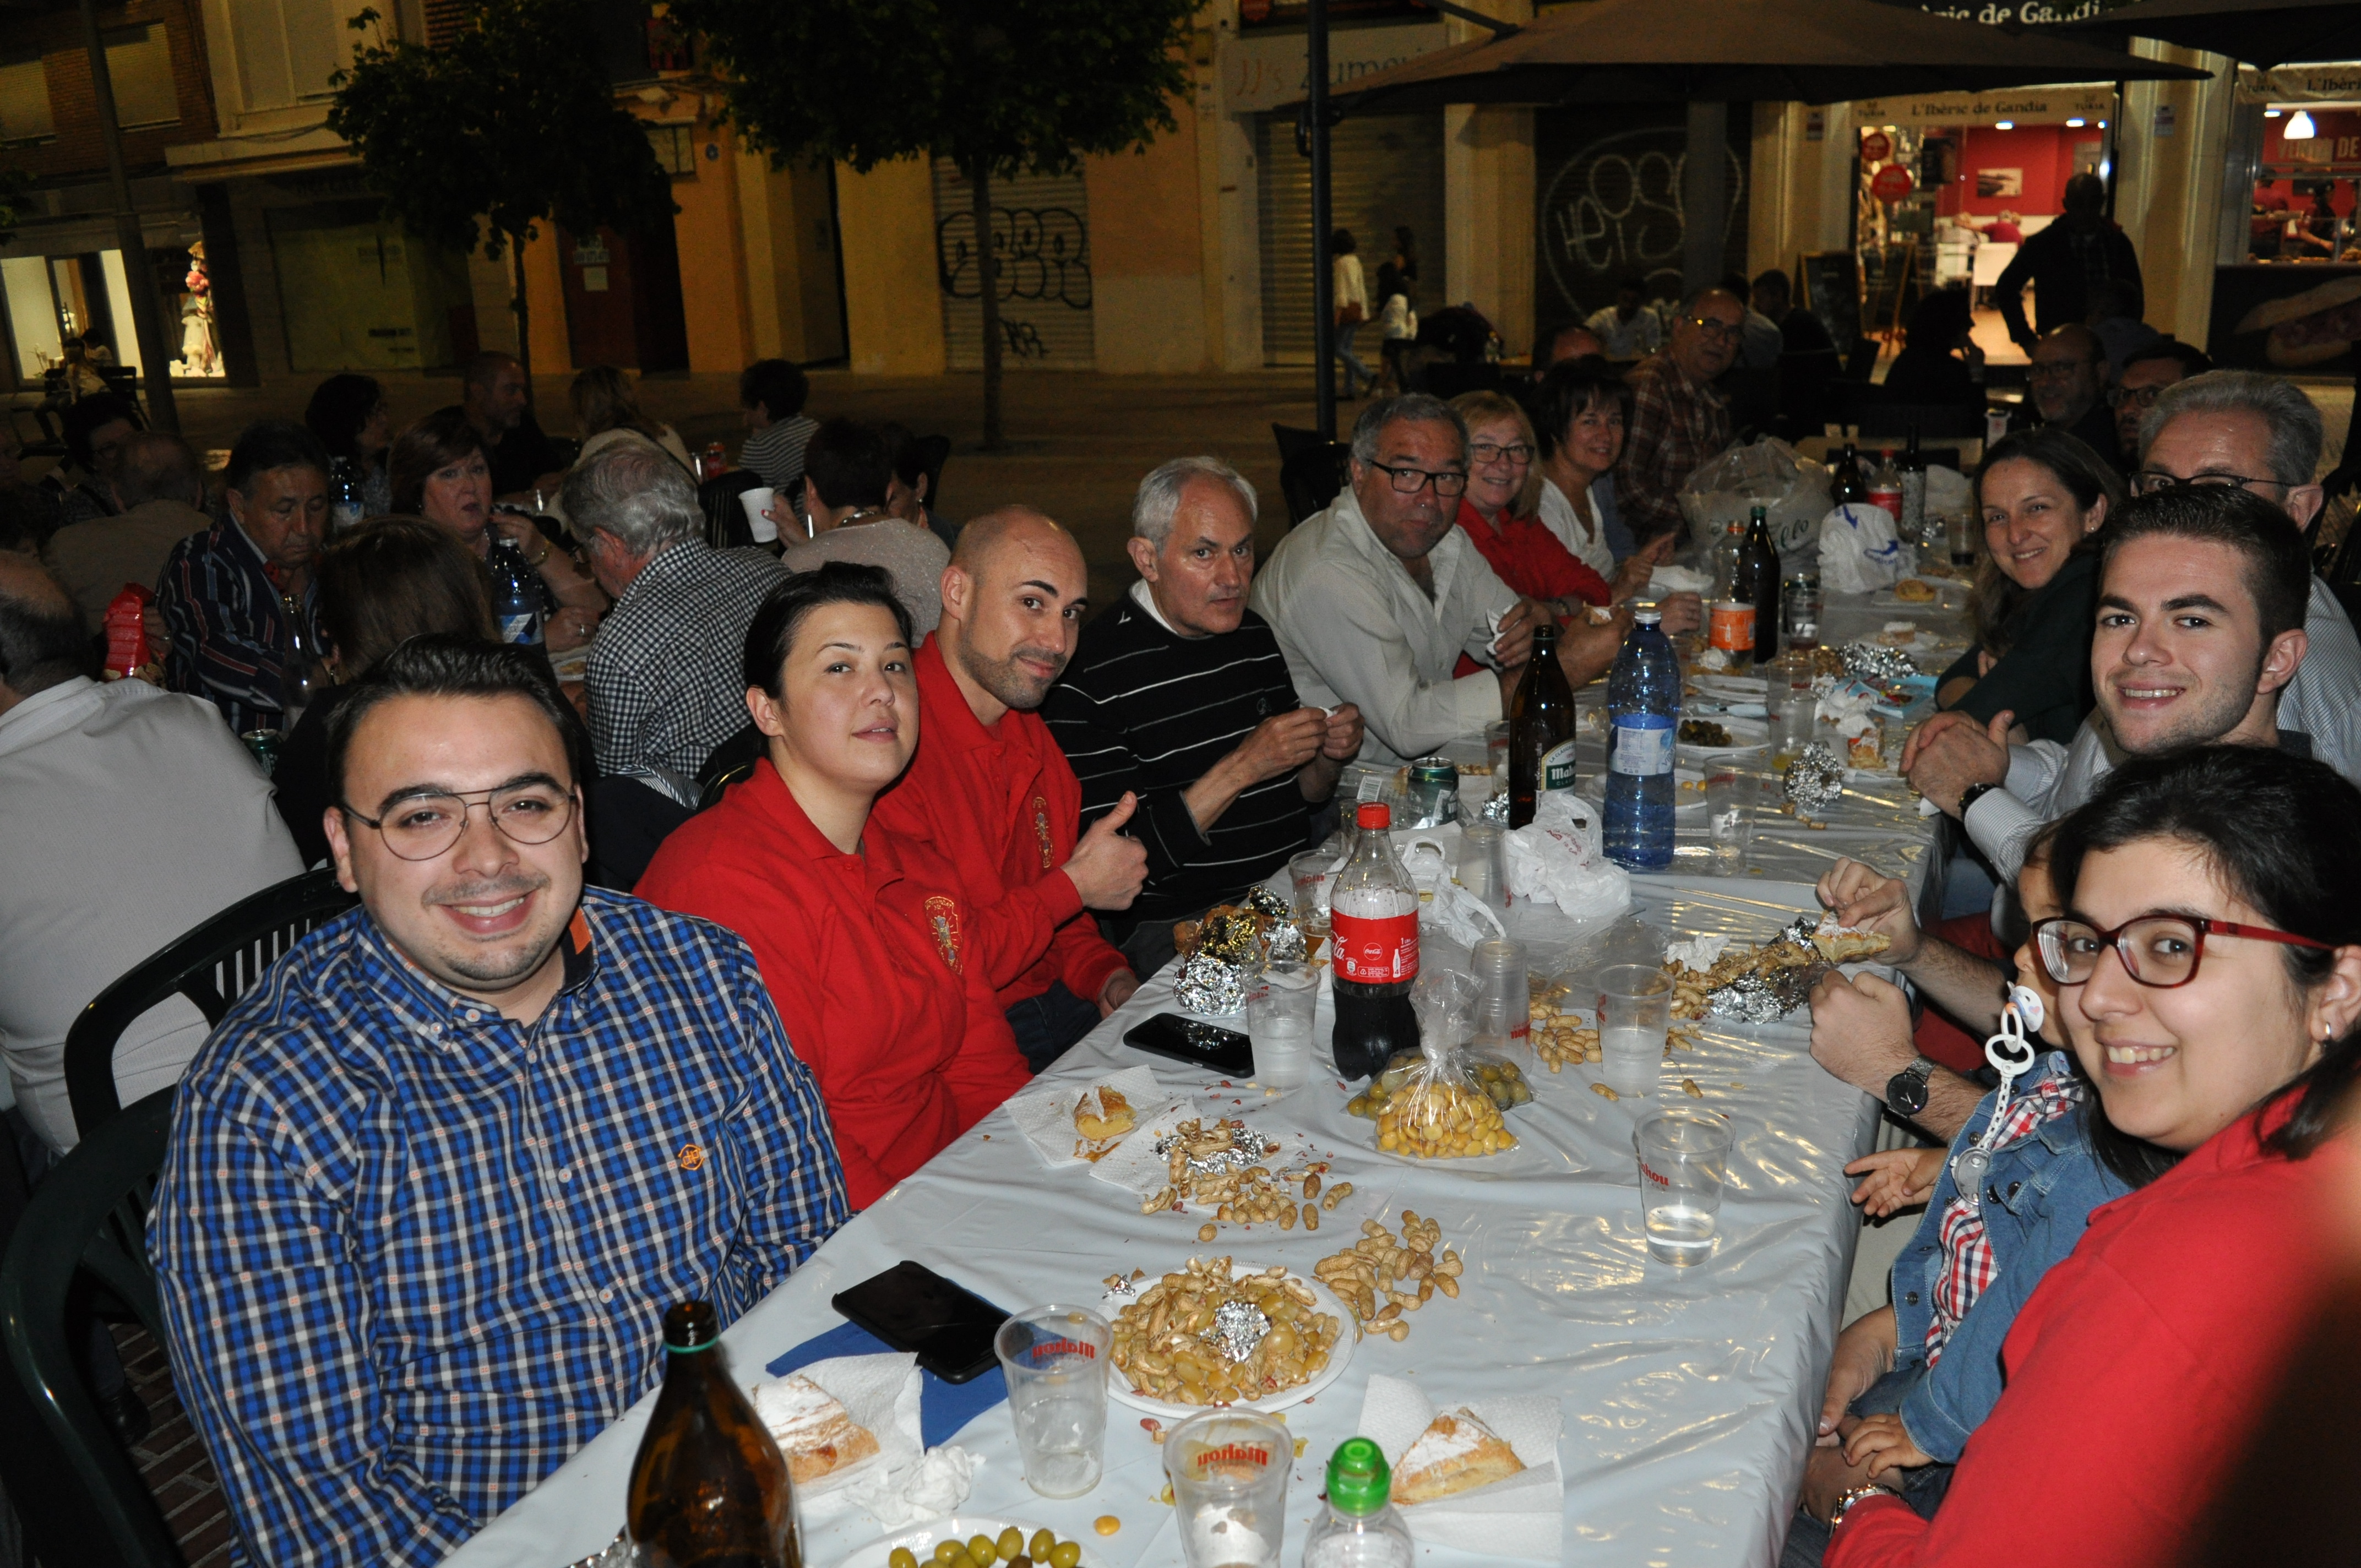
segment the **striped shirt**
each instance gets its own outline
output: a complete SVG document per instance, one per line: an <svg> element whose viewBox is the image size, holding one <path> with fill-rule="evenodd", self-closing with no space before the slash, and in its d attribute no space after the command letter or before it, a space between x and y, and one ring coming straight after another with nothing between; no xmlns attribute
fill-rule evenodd
<svg viewBox="0 0 2361 1568"><path fill-rule="evenodd" d="M315 931L230 1010L185 1075L148 1232L175 1382L217 1467L234 1528L233 1561L275 1564L434 1564L626 1410L659 1379L661 1313L686 1298L712 1300L725 1327L785 1279L850 1214L832 1135L812 1074L794 1057L747 945L720 927L591 888L562 945L564 985L538 1019L523 1025L435 983L397 954L363 908Z"/></svg>
<svg viewBox="0 0 2361 1568"><path fill-rule="evenodd" d="M1140 585L1082 632L1076 654L1044 705L1043 717L1082 784L1084 824L1108 812L1127 790L1140 797L1129 831L1148 849L1148 882L1127 915L1144 920L1179 917L1235 896L1266 877L1307 843L1311 814L1292 770L1247 788L1205 831L1199 831L1183 794L1268 717L1295 710L1301 704L1276 638L1263 618L1247 609L1237 630L1213 636L1184 639L1158 620Z"/></svg>
<svg viewBox="0 0 2361 1568"><path fill-rule="evenodd" d="M261 554L235 521L224 516L204 532L191 534L171 549L159 583L158 606L170 631L166 677L171 689L212 699L236 733L282 726L282 675L291 650L290 604L269 575ZM309 624L316 609L316 591L307 587L302 612ZM315 623L305 626L317 645Z"/></svg>
<svg viewBox="0 0 2361 1568"><path fill-rule="evenodd" d="M802 478L806 448L819 426L813 419L800 414L774 422L748 436L741 448L740 464L757 472L764 484L784 493L796 488Z"/></svg>

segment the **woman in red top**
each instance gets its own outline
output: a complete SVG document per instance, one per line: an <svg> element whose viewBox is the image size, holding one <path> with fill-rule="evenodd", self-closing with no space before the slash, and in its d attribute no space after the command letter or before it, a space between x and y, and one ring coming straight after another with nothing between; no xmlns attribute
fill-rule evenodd
<svg viewBox="0 0 2361 1568"><path fill-rule="evenodd" d="M1550 604L1562 621L1586 615L1590 607L1619 603L1646 590L1655 553L1631 557L1612 585L1579 558L1535 514L1542 482L1535 467L1536 438L1528 415L1515 400L1497 391L1464 393L1451 404L1467 424L1469 478L1456 521L1499 578L1521 595ZM1669 596L1663 606L1668 635L1695 630L1702 616L1696 594Z"/></svg>
<svg viewBox="0 0 2361 1568"><path fill-rule="evenodd" d="M909 620L883 570L834 562L781 583L753 619L746 641L747 703L768 752L748 778L664 840L636 891L664 907L717 921L749 941L797 1056L815 1070L832 1121L852 1204L866 1208L1022 1086L1030 1077L985 978L969 963L973 923L954 870L928 848L869 826L873 798L906 768L919 740Z"/></svg>
<svg viewBox="0 0 2361 1568"><path fill-rule="evenodd" d="M2091 1135L2103 1159L2139 1190L2096 1210L2075 1252L2044 1277L2005 1340L2006 1392L1968 1443L1939 1510L1927 1521L1889 1493L1868 1488L1807 1503L1836 1517L1828 1568L1929 1564L2144 1568L2182 1561L2334 1277L2328 1192L2349 1170L2349 1153L2333 1135L2336 1105L2361 1066L2361 793L2323 764L2268 748L2224 746L2123 765L2093 801L2059 825L2051 872L2069 914L2036 927L2036 950L2084 1025L2072 1031L2077 1058L2096 1086Z"/></svg>

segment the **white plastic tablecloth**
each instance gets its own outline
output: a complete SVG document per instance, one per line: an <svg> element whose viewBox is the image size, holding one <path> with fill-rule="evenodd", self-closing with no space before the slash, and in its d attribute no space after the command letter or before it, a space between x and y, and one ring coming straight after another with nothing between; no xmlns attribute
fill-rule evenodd
<svg viewBox="0 0 2361 1568"><path fill-rule="evenodd" d="M1597 1069L1528 1068L1536 1099L1510 1118L1521 1146L1485 1161L1410 1162L1375 1151L1372 1124L1344 1113L1348 1089L1328 1074L1282 1099L1123 1047L1122 1033L1172 1003L1168 970L1038 1081L1077 1084L1117 1068L1147 1063L1168 1090L1198 1092L1208 1109L1291 1124L1343 1155L1330 1179L1386 1194L1390 1223L1405 1206L1436 1221L1467 1266L1458 1300L1438 1297L1414 1315L1407 1341L1363 1340L1337 1384L1287 1416L1307 1448L1292 1472L1285 1563L1293 1563L1316 1508L1325 1458L1354 1429L1370 1372L1414 1377L1444 1409L1488 1394L1553 1392L1565 1420L1565 1561L1600 1568L1773 1563L1809 1446L1858 1231L1841 1165L1871 1146L1877 1107L1812 1062L1803 1015L1774 1025L1702 1025L1702 1048L1667 1060L1656 1099L1609 1101L1589 1091ZM1160 1273L1213 1252L1303 1270L1356 1238L1350 1223L1318 1232L1228 1225L1210 1247L1196 1241L1201 1214L1141 1216L1136 1198L1077 1166L1052 1172L998 1110L824 1244L809 1263L724 1333L741 1383L759 1379L764 1363L842 1322L828 1298L904 1258L916 1258L1010 1310L1051 1299L1095 1303L1110 1272ZM1855 783L1822 832L1780 819L1757 836L1776 874L1713 879L1688 833L1673 872L1635 878L1636 916L1667 936L1719 931L1757 940L1813 904L1810 880L1838 853L1921 881L1928 835L1905 786L1890 777ZM983 1458L965 1512L1009 1514L1083 1539L1089 1563L1163 1567L1180 1562L1171 1509L1160 1502L1162 1453L1125 1407L1110 1406L1105 1479L1085 1498L1052 1503L1025 1486L1005 1404L977 1418L955 1441ZM1641 1114L1682 1096L1685 1077L1737 1128L1716 1253L1686 1270L1649 1259L1642 1237L1631 1132ZM453 1556L453 1568L558 1568L611 1541L653 1393ZM1583 960L1585 940L1628 938L1525 905L1509 922L1544 967ZM859 1514L810 1532L806 1560L822 1568L880 1529ZM1447 1566L1486 1558L1428 1547L1421 1560ZM1331 1010L1323 993L1316 1031L1323 1058ZM1091 1533L1104 1513L1124 1521L1113 1538Z"/></svg>

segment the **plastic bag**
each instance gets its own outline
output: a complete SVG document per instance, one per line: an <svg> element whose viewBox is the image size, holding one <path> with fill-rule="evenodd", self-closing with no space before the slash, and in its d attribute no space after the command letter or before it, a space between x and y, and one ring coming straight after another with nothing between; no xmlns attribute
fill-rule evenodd
<svg viewBox="0 0 2361 1568"><path fill-rule="evenodd" d="M1629 873L1604 857L1602 827L1598 810L1567 791L1550 791L1540 795L1533 822L1508 835L1509 886L1513 896L1556 905L1570 917L1610 916L1629 907L1632 900Z"/></svg>
<svg viewBox="0 0 2361 1568"><path fill-rule="evenodd" d="M1420 1060L1406 1073L1377 1114L1377 1146L1380 1150L1415 1158L1478 1157L1514 1149L1518 1141L1508 1130L1500 1108L1466 1063L1457 1045L1465 1038L1476 989L1473 977L1452 971L1436 971L1434 986L1423 976L1412 994L1422 1026Z"/></svg>
<svg viewBox="0 0 2361 1568"><path fill-rule="evenodd" d="M1729 521L1748 521L1753 506L1764 506L1773 543L1783 553L1806 548L1832 501L1828 469L1778 439L1766 437L1746 446L1734 446L1695 470L1680 489L1678 500L1694 539L1710 541L1720 538Z"/></svg>
<svg viewBox="0 0 2361 1568"><path fill-rule="evenodd" d="M1819 560L1822 588L1827 593L1864 593L1893 586L1900 577L1907 563L1892 515L1882 507L1849 502L1828 511L1819 527Z"/></svg>

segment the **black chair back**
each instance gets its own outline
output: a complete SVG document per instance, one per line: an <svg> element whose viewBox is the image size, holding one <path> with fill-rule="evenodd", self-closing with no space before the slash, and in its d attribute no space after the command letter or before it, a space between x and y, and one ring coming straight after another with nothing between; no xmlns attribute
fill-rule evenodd
<svg viewBox="0 0 2361 1568"><path fill-rule="evenodd" d="M27 1543L44 1561L120 1568L183 1568L184 1561L165 1518L88 1388L82 1364L89 1349L93 1299L106 1298L108 1316L126 1310L162 1345L163 1322L143 1234L168 1141L174 1091L168 1089L139 1102L83 1138L36 1189L0 1259L0 1342L5 1342L9 1378L0 1403L8 1417L0 1442L0 1474L27 1527Z"/></svg>
<svg viewBox="0 0 2361 1568"><path fill-rule="evenodd" d="M697 775L699 794L697 808L700 812L715 806L729 788L748 777L767 752L767 741L762 733L751 721L740 730L716 746Z"/></svg>
<svg viewBox="0 0 2361 1568"><path fill-rule="evenodd" d="M1423 390L1445 401L1471 391L1501 389L1504 383L1503 370L1498 363L1481 361L1467 363L1440 361L1425 367Z"/></svg>
<svg viewBox="0 0 2361 1568"><path fill-rule="evenodd" d="M754 542L740 497L745 490L763 487L764 480L752 468L735 468L703 482L698 488L699 504L705 519L707 544L715 549L751 547Z"/></svg>
<svg viewBox="0 0 2361 1568"><path fill-rule="evenodd" d="M137 1017L176 993L199 1007L209 1025L218 1025L233 1003L260 981L269 967L310 932L356 905L357 898L339 886L333 867L324 867L266 888L230 906L144 960L107 987L76 1017L65 1040L63 1063L71 1106L80 1137L84 1141L120 1111L113 1058L121 1033Z"/></svg>
<svg viewBox="0 0 2361 1568"><path fill-rule="evenodd" d="M1865 383L1872 378L1882 345L1877 338L1864 336L1856 340L1845 359L1843 375L1847 379Z"/></svg>
<svg viewBox="0 0 2361 1568"><path fill-rule="evenodd" d="M1343 442L1301 450L1281 463L1280 487L1288 510L1290 529L1328 507L1349 481L1350 446Z"/></svg>

